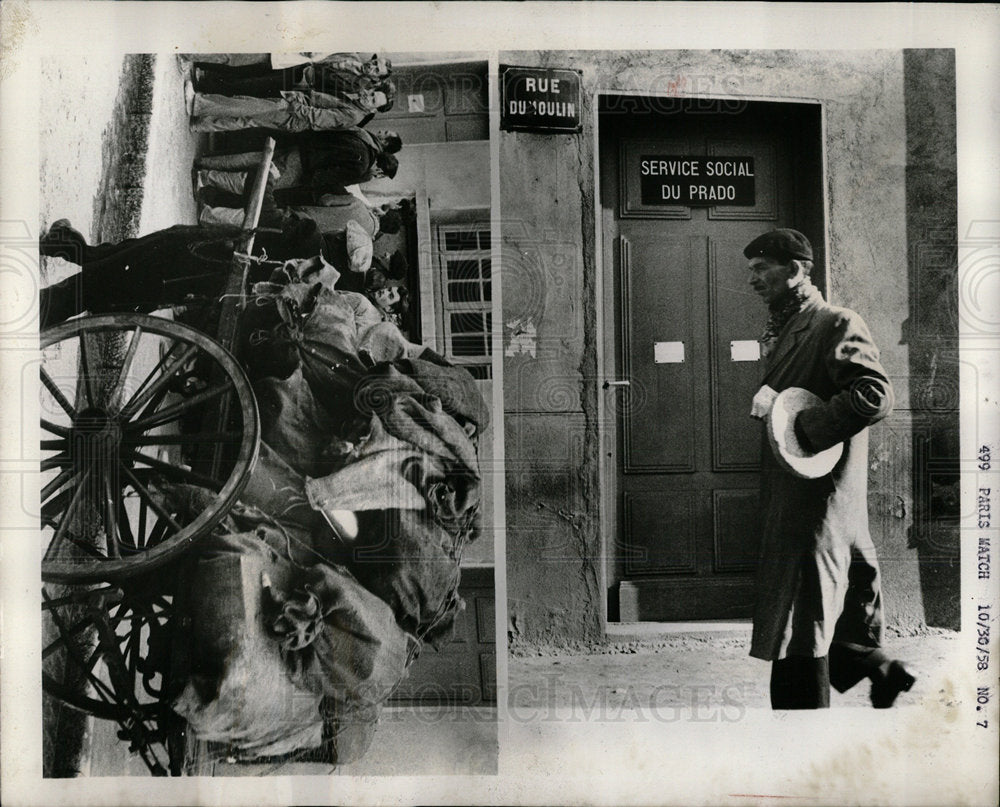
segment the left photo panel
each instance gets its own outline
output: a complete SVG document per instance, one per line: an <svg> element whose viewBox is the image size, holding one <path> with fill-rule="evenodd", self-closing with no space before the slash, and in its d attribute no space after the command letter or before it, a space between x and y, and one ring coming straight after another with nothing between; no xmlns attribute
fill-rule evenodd
<svg viewBox="0 0 1000 807"><path fill-rule="evenodd" d="M112 54L98 53L40 60L39 202L41 479L43 767L44 776L490 775L497 773L497 697L493 483L485 478L494 464L491 239L489 58L477 53Z"/></svg>

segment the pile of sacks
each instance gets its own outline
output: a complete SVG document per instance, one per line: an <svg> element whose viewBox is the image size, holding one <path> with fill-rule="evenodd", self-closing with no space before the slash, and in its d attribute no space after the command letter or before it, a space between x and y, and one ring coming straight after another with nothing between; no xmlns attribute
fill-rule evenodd
<svg viewBox="0 0 1000 807"><path fill-rule="evenodd" d="M429 350L407 342L394 326L373 316L364 297L335 289L335 278L293 278L287 283L261 285L243 317L243 354L258 398L263 436L259 458L241 501L188 561L183 609L192 619L187 639L190 670L184 689L172 704L200 739L226 744L228 754L239 759L257 759L325 745L328 760L343 764L360 758L370 745L381 708L425 643L437 648L448 641L463 603L458 593L462 549L477 536L481 484L476 442L488 423L489 413L472 377ZM161 492L169 508L182 517L194 517L212 503L212 491L182 484L163 484Z"/></svg>

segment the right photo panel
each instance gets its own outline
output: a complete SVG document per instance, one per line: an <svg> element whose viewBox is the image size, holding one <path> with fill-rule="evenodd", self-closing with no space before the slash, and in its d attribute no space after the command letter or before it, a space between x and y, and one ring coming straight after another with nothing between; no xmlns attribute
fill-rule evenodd
<svg viewBox="0 0 1000 807"><path fill-rule="evenodd" d="M500 170L509 706L516 721L534 714L627 706L734 721L751 710L880 709L942 699L943 660L955 643L960 621L958 332L955 59L952 49L854 51L511 51L499 53Z"/></svg>

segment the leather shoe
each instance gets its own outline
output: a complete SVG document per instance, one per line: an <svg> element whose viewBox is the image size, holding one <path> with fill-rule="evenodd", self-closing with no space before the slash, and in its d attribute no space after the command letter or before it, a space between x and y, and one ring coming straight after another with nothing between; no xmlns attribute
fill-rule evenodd
<svg viewBox="0 0 1000 807"><path fill-rule="evenodd" d="M40 254L52 257L60 257L71 262L80 264L86 243L84 236L72 226L68 219L63 218L52 223L48 229L39 237L40 249Z"/></svg>
<svg viewBox="0 0 1000 807"><path fill-rule="evenodd" d="M888 670L884 675L872 680L870 699L874 708L891 708L900 693L911 689L916 680L899 661L892 661L889 665Z"/></svg>
<svg viewBox="0 0 1000 807"><path fill-rule="evenodd" d="M48 240L52 239L63 240L73 240L81 242L85 241L84 236L74 228L68 219L62 218L51 223L48 229L40 236L40 240Z"/></svg>

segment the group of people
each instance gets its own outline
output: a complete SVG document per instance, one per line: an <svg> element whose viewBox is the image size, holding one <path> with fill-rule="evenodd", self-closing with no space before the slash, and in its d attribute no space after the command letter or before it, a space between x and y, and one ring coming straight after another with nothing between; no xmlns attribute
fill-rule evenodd
<svg viewBox="0 0 1000 807"><path fill-rule="evenodd" d="M414 212L406 198L392 204L371 205L357 187L378 177L395 178L403 139L393 130L364 128L374 114L391 108L395 94L390 60L353 53L335 53L283 67L290 59L271 55L265 61L241 65L194 61L186 87L190 102L192 130L221 131L261 128L278 141L260 215L260 227L284 227L289 220L313 220L324 240L326 258L342 273L341 289L366 293L387 319L402 327L408 306L405 257L399 250L377 250L379 236L396 234ZM240 224L254 181L259 152L201 156L195 163L194 182L201 224ZM290 99L324 113L307 115L309 126L287 125L274 117L250 112L254 109L285 104Z"/></svg>

